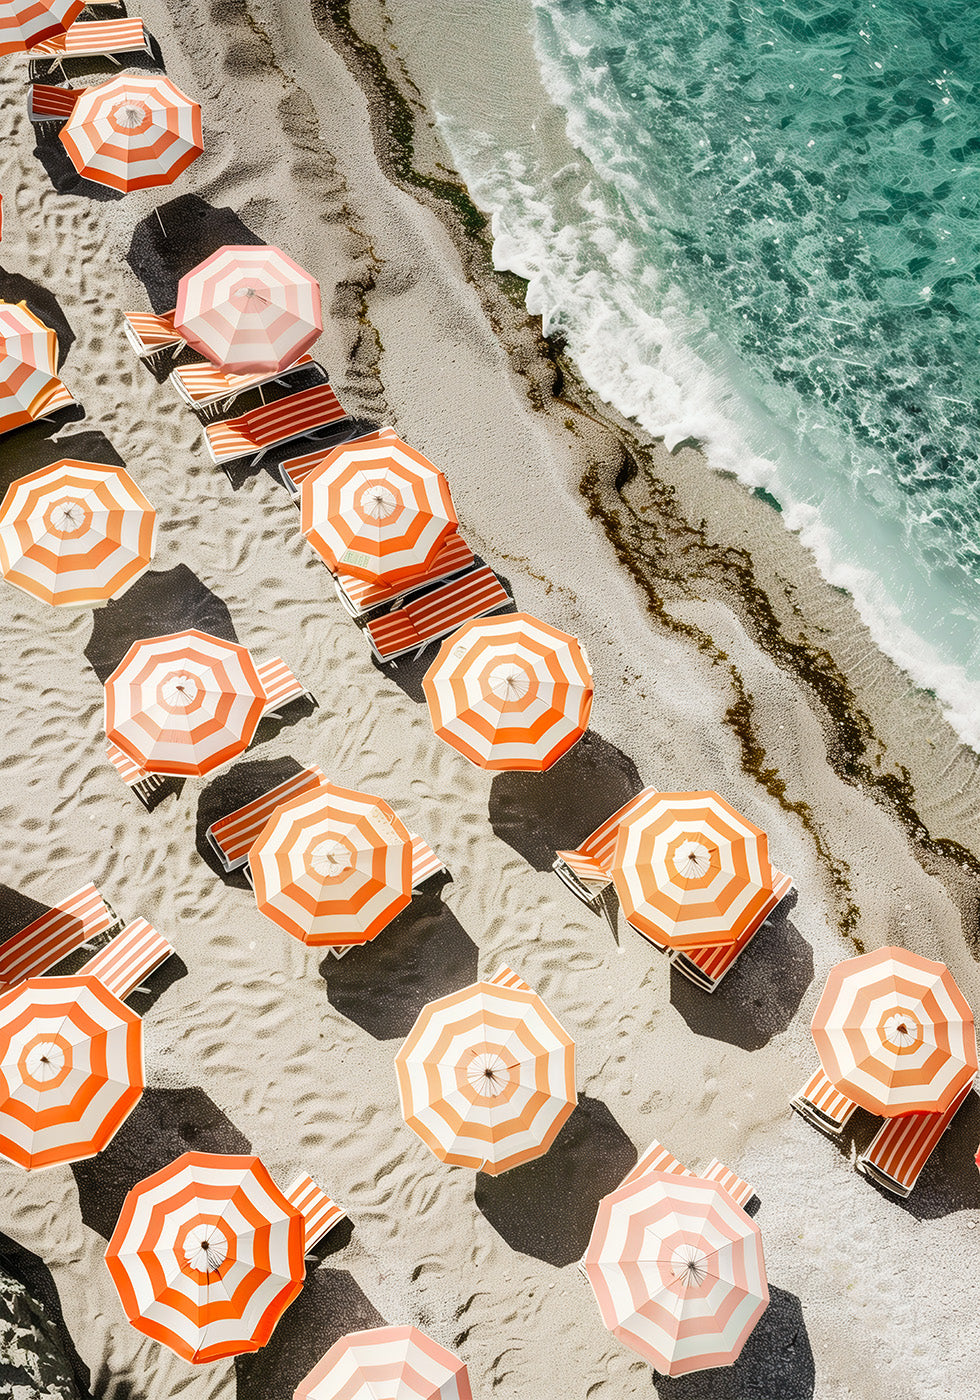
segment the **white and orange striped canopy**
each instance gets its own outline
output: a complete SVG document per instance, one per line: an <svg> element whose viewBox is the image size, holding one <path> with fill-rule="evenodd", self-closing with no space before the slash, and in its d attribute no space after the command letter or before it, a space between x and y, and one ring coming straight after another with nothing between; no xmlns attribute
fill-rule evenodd
<svg viewBox="0 0 980 1400"><path fill-rule="evenodd" d="M458 523L445 476L421 454L397 438L348 444L335 448L301 483L301 530L330 568L370 582L396 583L423 576Z"/></svg>
<svg viewBox="0 0 980 1400"><path fill-rule="evenodd" d="M773 880L766 835L713 791L652 793L620 824L612 865L613 880L627 921L658 943L681 949L733 943L771 899Z"/></svg>
<svg viewBox="0 0 980 1400"><path fill-rule="evenodd" d="M64 459L13 482L0 506L0 569L7 580L43 601L56 605L90 605L118 596L149 567L154 549L156 513L123 467Z"/></svg>
<svg viewBox="0 0 980 1400"><path fill-rule="evenodd" d="M414 1326L386 1326L347 1334L337 1341L294 1391L293 1400L473 1400L465 1363Z"/></svg>
<svg viewBox="0 0 980 1400"><path fill-rule="evenodd" d="M607 1329L659 1371L671 1377L734 1363L769 1301L760 1230L720 1185L697 1177L651 1171L602 1198L583 1264Z"/></svg>
<svg viewBox="0 0 980 1400"><path fill-rule="evenodd" d="M53 387L60 383L57 374L57 338L55 332L30 311L24 302L14 303L0 302L0 434L28 424L37 418Z"/></svg>
<svg viewBox="0 0 980 1400"><path fill-rule="evenodd" d="M85 178L121 192L170 184L203 152L201 109L166 77L126 74L83 92L59 135L77 172Z"/></svg>
<svg viewBox="0 0 980 1400"><path fill-rule="evenodd" d="M44 40L64 33L85 7L85 0L0 0L0 55L25 51Z"/></svg>
<svg viewBox="0 0 980 1400"><path fill-rule="evenodd" d="M310 793L301 795L277 807L248 854L258 908L282 928L310 946L349 946L371 941L411 899L412 871L412 837L387 803L376 797L324 783Z"/></svg>
<svg viewBox="0 0 980 1400"><path fill-rule="evenodd" d="M496 1175L545 1154L576 1105L574 1043L538 995L506 969L493 980L480 982L429 1004L422 1012L395 1058L402 1112L406 1122L441 1161Z"/></svg>
<svg viewBox="0 0 980 1400"><path fill-rule="evenodd" d="M887 947L839 963L831 971L811 1023L813 1037L825 1074L846 1096L876 1114L887 1116L945 1110L977 1073L978 1061L973 1012L946 966L896 947Z"/></svg>
<svg viewBox="0 0 980 1400"><path fill-rule="evenodd" d="M490 770L547 770L579 740L588 726L593 696L592 673L587 654L577 639L523 612L469 621L443 643L423 682L434 732L478 766Z"/></svg>
<svg viewBox="0 0 980 1400"><path fill-rule="evenodd" d="M225 245L180 279L173 325L186 341L214 364L230 373L275 372L291 364L315 342L322 331L319 283L276 246Z"/></svg>
<svg viewBox="0 0 980 1400"><path fill-rule="evenodd" d="M106 1262L126 1314L133 1326L194 1364L257 1350L267 1343L280 1317L299 1292L305 1275L304 1254L305 1228L301 1212L287 1201L258 1157L188 1152L136 1185L127 1196L106 1252Z"/></svg>
<svg viewBox="0 0 980 1400"><path fill-rule="evenodd" d="M248 649L194 629L134 643L105 683L105 725L107 738L149 773L204 775L244 751L252 739L267 699Z"/></svg>
<svg viewBox="0 0 980 1400"><path fill-rule="evenodd" d="M144 1085L142 1021L94 976L46 977L26 980L0 997L0 1155L28 1170L87 1159L103 1150L140 1099Z"/></svg>

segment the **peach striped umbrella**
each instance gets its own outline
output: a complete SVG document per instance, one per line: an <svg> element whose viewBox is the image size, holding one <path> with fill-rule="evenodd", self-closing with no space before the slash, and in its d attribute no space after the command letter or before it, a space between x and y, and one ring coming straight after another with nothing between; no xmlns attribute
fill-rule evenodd
<svg viewBox="0 0 980 1400"><path fill-rule="evenodd" d="M41 600L56 605L90 605L118 596L149 567L155 545L156 513L124 468L65 459L18 479L9 487L0 509L0 569L7 580Z"/></svg>
<svg viewBox="0 0 980 1400"><path fill-rule="evenodd" d="M84 9L85 0L0 0L0 55L25 51L44 40L64 33Z"/></svg>
<svg viewBox="0 0 980 1400"><path fill-rule="evenodd" d="M5 433L36 420L49 397L52 387L60 384L57 374L57 338L55 332L28 310L25 302L13 303L0 302L0 433Z"/></svg>
<svg viewBox="0 0 980 1400"><path fill-rule="evenodd" d="M330 568L370 582L399 583L424 575L458 523L447 482L443 474L420 453L397 438L343 445L333 450L303 481L301 487L301 531Z"/></svg>
<svg viewBox="0 0 980 1400"><path fill-rule="evenodd" d="M288 1202L258 1157L187 1152L130 1190L106 1251L106 1262L127 1317L135 1328L195 1364L258 1350L267 1343L280 1317L300 1291L305 1275L304 1255L305 1225L300 1211Z"/></svg>
<svg viewBox="0 0 980 1400"><path fill-rule="evenodd" d="M615 1336L663 1374L673 1376L734 1363L769 1301L760 1230L720 1185L695 1177L652 1171L602 1198L583 1263L606 1326Z"/></svg>
<svg viewBox="0 0 980 1400"><path fill-rule="evenodd" d="M626 920L657 943L680 949L733 943L771 899L773 880L766 835L713 791L653 793L620 825L612 863L612 875Z"/></svg>
<svg viewBox="0 0 980 1400"><path fill-rule="evenodd" d="M276 372L291 364L317 340L322 331L319 283L276 246L225 245L179 280L174 325L186 341L214 364L230 373Z"/></svg>
<svg viewBox="0 0 980 1400"><path fill-rule="evenodd" d="M389 805L376 797L326 783L277 807L248 854L258 908L282 928L310 946L350 946L371 941L412 898L412 837Z"/></svg>
<svg viewBox="0 0 980 1400"><path fill-rule="evenodd" d="M545 771L576 743L588 727L593 697L592 673L587 654L577 639L523 612L469 621L443 643L423 682L434 732L479 767L492 770Z"/></svg>
<svg viewBox="0 0 980 1400"><path fill-rule="evenodd" d="M978 1071L978 1059L973 1013L947 967L901 948L889 947L843 961L832 969L810 1025L823 1070L844 1095L876 1114L894 1116L915 1112L943 1112Z"/></svg>
<svg viewBox="0 0 980 1400"><path fill-rule="evenodd" d="M91 1158L105 1147L139 1101L144 1086L142 1021L94 976L48 977L26 980L0 997L0 1155L28 1170Z"/></svg>
<svg viewBox="0 0 980 1400"><path fill-rule="evenodd" d="M338 1340L294 1391L293 1400L473 1400L465 1363L414 1326L387 1326L350 1333Z"/></svg>
<svg viewBox="0 0 980 1400"><path fill-rule="evenodd" d="M576 1105L574 1043L537 994L510 973L510 985L485 980L433 1002L423 1010L395 1058L402 1112L406 1122L441 1161L496 1175L545 1154Z"/></svg>
<svg viewBox="0 0 980 1400"><path fill-rule="evenodd" d="M244 751L251 741L267 700L261 682L247 649L191 628L186 631L135 642L105 682L105 725L107 738L148 772L204 775Z"/></svg>
<svg viewBox="0 0 980 1400"><path fill-rule="evenodd" d="M126 74L83 92L59 135L76 170L85 178L122 192L170 184L203 152L201 109L166 77Z"/></svg>

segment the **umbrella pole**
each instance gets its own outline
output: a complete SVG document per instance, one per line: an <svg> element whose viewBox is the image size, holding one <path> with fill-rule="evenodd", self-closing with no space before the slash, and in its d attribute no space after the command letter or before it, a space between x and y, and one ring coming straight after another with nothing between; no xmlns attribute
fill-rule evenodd
<svg viewBox="0 0 980 1400"><path fill-rule="evenodd" d="M154 207L154 212L164 238L167 238L166 230L158 207Z"/></svg>

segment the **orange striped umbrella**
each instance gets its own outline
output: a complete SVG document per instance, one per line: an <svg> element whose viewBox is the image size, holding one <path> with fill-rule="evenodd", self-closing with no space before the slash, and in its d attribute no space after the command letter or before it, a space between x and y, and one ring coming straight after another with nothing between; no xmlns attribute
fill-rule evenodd
<svg viewBox="0 0 980 1400"><path fill-rule="evenodd" d="M423 684L435 733L482 769L545 771L577 742L588 727L593 695L592 673L586 652L576 638L521 612L469 621L446 640L425 676Z"/></svg>
<svg viewBox="0 0 980 1400"><path fill-rule="evenodd" d="M713 791L653 793L620 825L612 865L612 875L627 921L657 943L680 949L734 943L771 899L773 880L766 835Z"/></svg>
<svg viewBox="0 0 980 1400"><path fill-rule="evenodd" d="M142 1021L94 976L30 978L0 997L0 1154L27 1170L82 1160L98 1154L109 1142L140 1099L144 1085Z"/></svg>
<svg viewBox="0 0 980 1400"><path fill-rule="evenodd" d="M254 664L246 648L194 629L135 642L105 683L105 725L107 737L143 768L152 773L204 775L244 751L251 741L267 700Z"/></svg>
<svg viewBox="0 0 980 1400"><path fill-rule="evenodd" d="M545 1154L576 1105L574 1043L537 994L506 970L491 982L482 981L430 1004L422 1012L395 1058L402 1112L406 1122L441 1161L496 1175Z"/></svg>
<svg viewBox="0 0 980 1400"><path fill-rule="evenodd" d="M36 419L48 401L52 388L60 384L57 374L57 338L55 332L28 310L24 302L14 303L0 302L0 434L28 424Z"/></svg>
<svg viewBox="0 0 980 1400"><path fill-rule="evenodd" d="M310 792L278 806L248 853L258 908L286 931L311 946L348 946L371 941L412 898L412 837L388 804L378 798L325 783Z"/></svg>
<svg viewBox="0 0 980 1400"><path fill-rule="evenodd" d="M459 1358L414 1326L387 1326L347 1334L333 1345L318 1364L300 1383L294 1392L293 1400L473 1400L467 1369Z"/></svg>
<svg viewBox="0 0 980 1400"><path fill-rule="evenodd" d="M121 192L170 184L203 152L201 109L166 77L126 74L83 92L59 135L76 170L85 178Z"/></svg>
<svg viewBox="0 0 980 1400"><path fill-rule="evenodd" d="M148 568L154 549L156 517L153 509L124 468L65 459L14 481L0 506L0 569L7 580L43 601L56 605L89 605L118 596Z"/></svg>
<svg viewBox="0 0 980 1400"><path fill-rule="evenodd" d="M85 0L0 0L0 55L25 51L44 40L64 33L85 7Z"/></svg>
<svg viewBox="0 0 980 1400"><path fill-rule="evenodd" d="M832 969L810 1026L824 1072L845 1095L877 1115L894 1116L915 1112L943 1112L977 1073L978 1061L973 1012L946 966L897 947L887 947L842 962Z"/></svg>
<svg viewBox="0 0 980 1400"><path fill-rule="evenodd" d="M301 483L301 531L331 569L369 581L402 582L424 575L458 523L447 482L442 473L420 453L396 438L343 445L331 452Z"/></svg>
<svg viewBox="0 0 980 1400"><path fill-rule="evenodd" d="M305 1275L304 1254L305 1226L301 1212L287 1201L258 1157L189 1152L137 1184L128 1194L106 1252L106 1263L129 1321L137 1330L167 1346L188 1362L202 1363L257 1350L267 1343L280 1317L300 1291Z"/></svg>

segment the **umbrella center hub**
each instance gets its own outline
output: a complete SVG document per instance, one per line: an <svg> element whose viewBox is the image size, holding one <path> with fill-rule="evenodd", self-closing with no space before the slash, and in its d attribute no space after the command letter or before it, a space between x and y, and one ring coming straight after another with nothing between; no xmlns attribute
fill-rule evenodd
<svg viewBox="0 0 980 1400"><path fill-rule="evenodd" d="M67 1043L59 1037L49 1036L35 1040L26 1050L23 1056L21 1070L24 1080L36 1088L41 1089L52 1087L63 1075L69 1060Z"/></svg>
<svg viewBox="0 0 980 1400"><path fill-rule="evenodd" d="M52 504L46 516L46 524L49 531L60 538L76 537L85 531L91 519L91 513L81 500L71 497L65 497Z"/></svg>
<svg viewBox="0 0 980 1400"><path fill-rule="evenodd" d="M244 311L260 311L269 301L267 289L254 283L244 283L236 288L230 297L232 304Z"/></svg>
<svg viewBox="0 0 980 1400"><path fill-rule="evenodd" d="M316 843L309 852L308 861L310 871L324 880L341 878L351 867L351 852L341 841L331 838Z"/></svg>
<svg viewBox="0 0 980 1400"><path fill-rule="evenodd" d="M218 1221L199 1219L188 1228L179 1246L179 1250L188 1269L199 1275L210 1276L218 1273L230 1254L230 1242L226 1231Z"/></svg>
<svg viewBox="0 0 980 1400"><path fill-rule="evenodd" d="M397 493L388 482L376 480L367 482L359 492L358 503L361 512L367 520L378 523L390 520L399 511L401 503Z"/></svg>
<svg viewBox="0 0 980 1400"><path fill-rule="evenodd" d="M146 105L138 100L131 98L126 98L114 107L109 114L109 121L118 131L132 133L140 131L150 123L150 114Z"/></svg>
<svg viewBox="0 0 980 1400"><path fill-rule="evenodd" d="M677 875L683 880L696 882L701 881L710 876L715 865L716 851L704 841L686 836L680 843L673 857L673 864Z"/></svg>
<svg viewBox="0 0 980 1400"><path fill-rule="evenodd" d="M707 1264L704 1254L694 1244L687 1244L675 1249L670 1259L670 1267L677 1283L685 1287L698 1288L703 1284L707 1276Z"/></svg>
<svg viewBox="0 0 980 1400"><path fill-rule="evenodd" d="M526 669L512 659L493 667L488 677L488 685L491 692L505 705L518 703L526 698L532 686L532 677Z"/></svg>
<svg viewBox="0 0 980 1400"><path fill-rule="evenodd" d="M472 1056L466 1067L466 1078L475 1093L486 1098L496 1098L509 1086L511 1077L509 1069L501 1054L495 1051L481 1051Z"/></svg>
<svg viewBox="0 0 980 1400"><path fill-rule="evenodd" d="M922 1042L922 1028L917 1018L906 1009L899 1008L892 1012L883 1022L881 1031L883 1043L893 1051L900 1053L914 1049Z"/></svg>
<svg viewBox="0 0 980 1400"><path fill-rule="evenodd" d="M161 684L160 693L162 702L167 709L178 712L189 709L197 699L200 687L196 677L185 672L176 672L165 679Z"/></svg>

